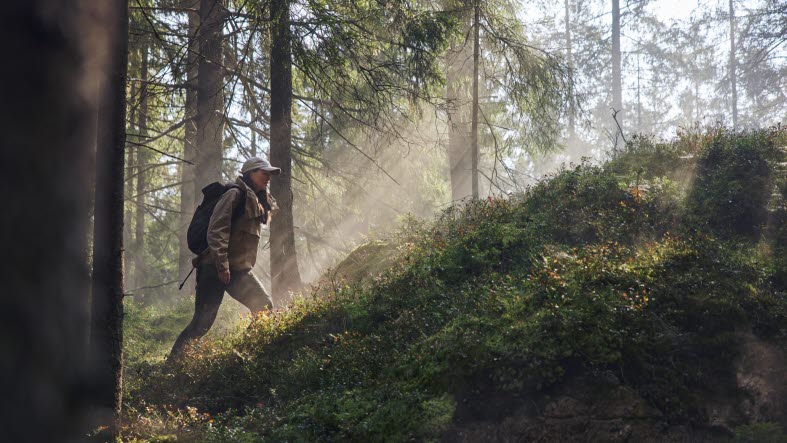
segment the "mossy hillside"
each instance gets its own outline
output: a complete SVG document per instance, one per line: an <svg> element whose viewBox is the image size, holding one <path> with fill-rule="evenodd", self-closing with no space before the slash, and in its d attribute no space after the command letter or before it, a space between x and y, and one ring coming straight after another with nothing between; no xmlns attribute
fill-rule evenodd
<svg viewBox="0 0 787 443"><path fill-rule="evenodd" d="M490 199L447 210L437 222L395 240L404 250L402 257L372 282L343 282L320 297L298 302L290 311L259 319L224 340L204 341L174 368L150 367L145 386L131 394L137 411L150 408L146 418L159 417L158 427L132 425L130 431L142 437L174 431L180 440L259 441L439 439L462 409L483 409L479 390L518 397L546 391L571 374L592 371L611 371L676 422L702 425L700 404L703 391L734 385L735 331L750 330L766 340L784 340L787 315L784 287L775 280L771 243L753 241L745 236L720 239L687 224L692 206L685 183L621 167L621 160L611 167L583 165L566 169L524 193L509 199ZM638 175L645 193L629 179Z"/></svg>
<svg viewBox="0 0 787 443"><path fill-rule="evenodd" d="M147 381L145 375L150 372L152 367L162 363L168 354L175 340L191 319L194 309L193 297L181 296L169 303L152 304L146 305L129 299L124 305L124 376L125 400L130 400L129 395L142 387ZM214 326L208 334L206 339L217 339L234 330L242 321L245 308L230 297L225 297Z"/></svg>

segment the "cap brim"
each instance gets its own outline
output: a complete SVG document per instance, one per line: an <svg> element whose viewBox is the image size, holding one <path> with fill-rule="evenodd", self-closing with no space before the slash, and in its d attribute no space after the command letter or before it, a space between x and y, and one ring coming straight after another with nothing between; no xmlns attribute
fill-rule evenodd
<svg viewBox="0 0 787 443"><path fill-rule="evenodd" d="M278 175L281 173L281 169L276 167L271 167L266 167L260 168L267 172L271 173L273 175Z"/></svg>

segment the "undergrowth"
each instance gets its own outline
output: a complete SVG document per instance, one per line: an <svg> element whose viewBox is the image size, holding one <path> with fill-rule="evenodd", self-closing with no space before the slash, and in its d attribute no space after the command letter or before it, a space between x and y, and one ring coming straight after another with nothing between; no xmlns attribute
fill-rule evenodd
<svg viewBox="0 0 787 443"><path fill-rule="evenodd" d="M700 423L699 393L734 380L735 345L739 331L751 331L765 340L783 340L787 334L787 303L777 251L784 246L780 237L756 236L740 224L768 202L751 197L751 204L732 214L724 201L764 188L762 173L743 175L739 165L745 162L769 169L776 158L772 147L785 136L780 130L736 134L717 128L701 134L685 134L673 144L640 139L606 166L586 164L567 167L521 194L506 198L491 198L449 208L433 223L412 227L388 240L400 258L373 278L353 282L327 278L313 296L300 299L289 310L254 319L222 339L204 340L192 346L184 358L172 365L138 364L133 375L140 380L127 395L128 437L137 439L172 438L182 441L436 440L451 427L457 410L478 385L517 397L547 391L570 375L591 371L611 371L675 422ZM739 194L722 189L732 183ZM682 158L680 169L669 167Z"/></svg>

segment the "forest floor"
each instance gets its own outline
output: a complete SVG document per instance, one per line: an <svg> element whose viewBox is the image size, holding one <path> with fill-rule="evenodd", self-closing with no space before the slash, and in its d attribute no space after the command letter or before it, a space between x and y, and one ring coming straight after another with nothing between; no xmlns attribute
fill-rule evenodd
<svg viewBox="0 0 787 443"><path fill-rule="evenodd" d="M714 127L701 132L687 132L666 143L639 137L604 165L581 164L564 168L521 194L470 202L447 209L435 222L411 222L387 240L362 246L288 310L243 322L240 326L215 333L195 344L177 364L165 366L160 359L190 314L188 303L169 311L133 307L128 317L124 439L128 441L635 441L787 441L787 218L784 168L787 133L783 129L736 133Z"/></svg>

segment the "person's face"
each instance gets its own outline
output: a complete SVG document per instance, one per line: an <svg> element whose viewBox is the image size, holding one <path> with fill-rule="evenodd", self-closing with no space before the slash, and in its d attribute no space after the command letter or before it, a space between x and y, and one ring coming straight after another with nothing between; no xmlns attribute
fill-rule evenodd
<svg viewBox="0 0 787 443"><path fill-rule="evenodd" d="M267 172L261 169L256 169L250 174L250 178L255 187L255 191L260 191L258 190L266 189L271 177Z"/></svg>

